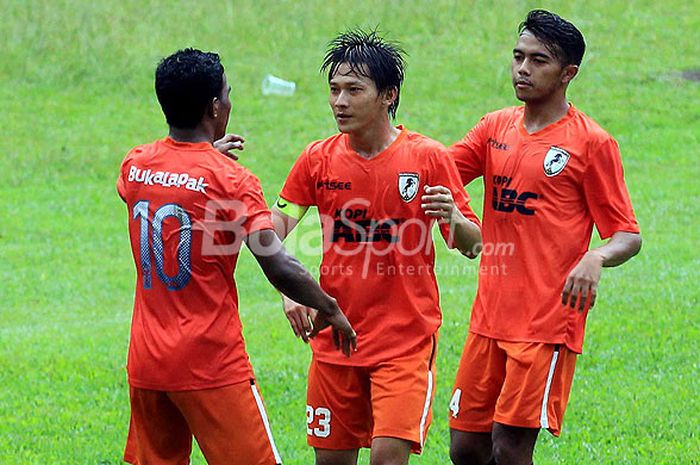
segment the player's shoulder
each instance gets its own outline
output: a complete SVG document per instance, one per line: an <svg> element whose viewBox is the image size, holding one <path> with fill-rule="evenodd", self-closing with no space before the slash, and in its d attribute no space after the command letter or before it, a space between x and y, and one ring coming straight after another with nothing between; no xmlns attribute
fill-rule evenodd
<svg viewBox="0 0 700 465"><path fill-rule="evenodd" d="M231 186L238 186L249 183L260 184L258 176L250 169L244 166L237 161L230 158L221 153L212 147L212 150L207 152L208 161L207 165L213 176L226 182L224 184Z"/></svg>
<svg viewBox="0 0 700 465"><path fill-rule="evenodd" d="M416 148L432 152L440 152L446 150L445 146L440 142L428 136L421 133L405 129L403 130L406 131L406 142L413 147Z"/></svg>
<svg viewBox="0 0 700 465"><path fill-rule="evenodd" d="M161 142L161 139L148 143L141 144L134 147L128 151L124 158L124 162L132 160L137 160L145 158L152 157L156 153Z"/></svg>
<svg viewBox="0 0 700 465"><path fill-rule="evenodd" d="M334 151L341 150L346 147L345 136L341 133L337 133L327 138L313 141L306 146L301 155L311 158L321 158L330 156Z"/></svg>
<svg viewBox="0 0 700 465"><path fill-rule="evenodd" d="M520 105L521 106L515 106L507 107L486 113L481 119L491 124L509 124L523 117L524 111L524 106Z"/></svg>
<svg viewBox="0 0 700 465"><path fill-rule="evenodd" d="M572 118L577 133L577 137L581 140L585 140L590 143L599 144L615 141L611 134L606 131L602 126L591 117L582 111L572 105L571 107L573 115Z"/></svg>
<svg viewBox="0 0 700 465"><path fill-rule="evenodd" d="M451 162L451 157L445 145L438 141L430 137L420 133L412 131L406 131L403 153L410 157L418 160L427 167L442 167L446 163Z"/></svg>
<svg viewBox="0 0 700 465"><path fill-rule="evenodd" d="M488 112L481 117L476 125L474 125L465 138L478 133L484 135L489 135L502 129L511 127L524 117L524 106L511 106Z"/></svg>

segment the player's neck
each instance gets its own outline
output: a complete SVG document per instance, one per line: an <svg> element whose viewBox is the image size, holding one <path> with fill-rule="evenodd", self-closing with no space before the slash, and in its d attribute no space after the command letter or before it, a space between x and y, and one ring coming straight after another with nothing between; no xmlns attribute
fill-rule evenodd
<svg viewBox="0 0 700 465"><path fill-rule="evenodd" d="M370 159L378 155L391 145L396 139L401 131L392 125L387 117L386 124L377 125L361 131L348 133L350 147L361 156L366 159Z"/></svg>
<svg viewBox="0 0 700 465"><path fill-rule="evenodd" d="M546 100L530 101L525 103L524 121L523 121L526 131L531 134L540 130L562 119L567 113L569 109L569 104L566 98L566 94L562 94Z"/></svg>
<svg viewBox="0 0 700 465"><path fill-rule="evenodd" d="M170 126L169 135L170 138L178 142L195 143L206 142L213 143L214 139L213 133L201 125L198 125L197 127L189 129L181 128L177 128Z"/></svg>

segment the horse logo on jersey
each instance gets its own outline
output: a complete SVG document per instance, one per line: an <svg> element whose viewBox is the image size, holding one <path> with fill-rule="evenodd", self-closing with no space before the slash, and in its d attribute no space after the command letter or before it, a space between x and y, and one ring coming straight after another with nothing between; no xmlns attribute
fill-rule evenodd
<svg viewBox="0 0 700 465"><path fill-rule="evenodd" d="M544 159L543 165L544 167L544 171L547 177L552 177L558 175L565 167L570 157L569 153L562 149L554 146L552 146L547 153Z"/></svg>
<svg viewBox="0 0 700 465"><path fill-rule="evenodd" d="M405 202L411 202L416 196L418 192L419 184L419 175L416 173L399 173L398 182L398 188L400 196Z"/></svg>

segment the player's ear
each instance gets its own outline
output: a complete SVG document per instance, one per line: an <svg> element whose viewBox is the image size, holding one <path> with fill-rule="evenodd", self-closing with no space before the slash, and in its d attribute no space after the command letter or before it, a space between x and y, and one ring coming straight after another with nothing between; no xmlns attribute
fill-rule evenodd
<svg viewBox="0 0 700 465"><path fill-rule="evenodd" d="M398 92L397 88L393 87L392 88L386 89L383 93L383 103L387 104L387 106L391 106L394 102L398 96Z"/></svg>
<svg viewBox="0 0 700 465"><path fill-rule="evenodd" d="M213 119L217 119L219 114L222 110L221 106L221 102L218 97L214 97L211 101L209 105L207 106L207 110L206 112L209 117Z"/></svg>
<svg viewBox="0 0 700 465"><path fill-rule="evenodd" d="M567 84L572 81L577 74L579 70L579 65L570 64L563 67L562 72L562 84Z"/></svg>

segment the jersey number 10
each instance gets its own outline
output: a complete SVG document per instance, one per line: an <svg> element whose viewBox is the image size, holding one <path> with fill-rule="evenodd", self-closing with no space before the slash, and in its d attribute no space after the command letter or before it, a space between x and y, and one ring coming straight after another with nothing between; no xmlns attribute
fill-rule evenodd
<svg viewBox="0 0 700 465"><path fill-rule="evenodd" d="M151 233L152 235L152 252L158 277L169 290L180 290L188 284L191 276L191 256L192 226L190 217L182 207L176 204L167 204L160 207L155 213L152 222L149 218L149 201L142 200L136 203L133 208L133 219L140 219L140 261L143 278L143 289L150 289L152 282L151 253ZM179 223L179 241L177 251L177 259L178 265L177 274L173 276L166 274L164 263L164 251L162 230L163 222L167 217L175 217ZM149 225L152 225L152 231L149 231Z"/></svg>

